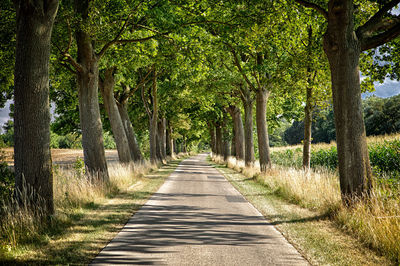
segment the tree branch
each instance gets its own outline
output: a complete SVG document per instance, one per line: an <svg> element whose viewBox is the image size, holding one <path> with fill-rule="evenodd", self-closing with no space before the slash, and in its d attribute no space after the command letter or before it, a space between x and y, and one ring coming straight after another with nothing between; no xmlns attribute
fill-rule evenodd
<svg viewBox="0 0 400 266"><path fill-rule="evenodd" d="M72 68L70 64L66 64L65 61L60 60L60 65L64 67L69 71L74 74L77 74L77 71L76 71Z"/></svg>
<svg viewBox="0 0 400 266"><path fill-rule="evenodd" d="M132 96L138 89L138 88L146 82L148 77L153 70L154 72L154 67L152 67L145 76L146 77L142 78L135 88L133 90L131 89L128 95L128 97Z"/></svg>
<svg viewBox="0 0 400 266"><path fill-rule="evenodd" d="M378 24L381 24L383 18L388 12L389 11L400 3L400 0L392 0L379 9L379 11L368 20L364 25L359 27L357 30L357 35L362 38L366 35L364 34L372 35L376 29Z"/></svg>
<svg viewBox="0 0 400 266"><path fill-rule="evenodd" d="M388 30L384 32L371 37L367 38L361 40L361 51L369 50L370 49L375 48L388 42L400 35L400 23L397 23L392 27Z"/></svg>
<svg viewBox="0 0 400 266"><path fill-rule="evenodd" d="M69 38L68 44L66 48L63 52L63 54L69 53L68 52L72 44L72 32L69 21L67 18L67 26L68 30Z"/></svg>
<svg viewBox="0 0 400 266"><path fill-rule="evenodd" d="M74 67L77 72L81 72L83 71L83 67L77 62L76 62L70 54L63 51L57 44L53 42L52 44L54 45L63 57L66 57L66 59L61 61L67 62Z"/></svg>
<svg viewBox="0 0 400 266"><path fill-rule="evenodd" d="M254 90L256 90L256 89L252 83L244 72L240 64L237 54L235 50L230 44L226 43L224 44L227 45L230 50L232 54L234 59L234 63L237 67L239 71L239 72L243 77L250 87Z"/></svg>
<svg viewBox="0 0 400 266"><path fill-rule="evenodd" d="M314 3L309 2L304 0L293 0L297 3L305 7L314 9L315 10L319 13L324 16L324 18L328 20L328 13L325 9L318 5Z"/></svg>
<svg viewBox="0 0 400 266"><path fill-rule="evenodd" d="M130 16L129 14L123 25L113 40L105 44L101 50L98 54L98 57L101 58L104 54L112 45L116 43L116 42L122 35L128 25L129 20L132 14L131 12Z"/></svg>
<svg viewBox="0 0 400 266"><path fill-rule="evenodd" d="M140 80L134 89L128 88L130 87L121 83L122 86L128 89L124 90L124 94L120 96L120 103L125 104L129 97L131 97L140 87L141 86L146 82L148 77L153 70L153 68L151 68L148 72L145 77Z"/></svg>

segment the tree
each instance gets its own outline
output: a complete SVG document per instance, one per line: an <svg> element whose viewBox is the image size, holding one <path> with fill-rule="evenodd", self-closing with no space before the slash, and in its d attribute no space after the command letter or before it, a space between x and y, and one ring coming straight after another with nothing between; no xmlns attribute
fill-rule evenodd
<svg viewBox="0 0 400 266"><path fill-rule="evenodd" d="M80 121L82 133L82 144L84 151L85 165L89 174L99 180L107 182L109 178L105 156L102 134L102 126L98 98L99 66L107 51L116 45L123 45L148 41L159 35L165 35L143 24L150 23L148 18L159 5L150 2L142 6L140 2L126 8L125 1L111 1L104 3L104 1L74 0L72 5L69 1L65 5L64 18L66 22L67 29L59 30L62 36L68 35L68 42L65 49L57 46L62 62L76 77L78 90ZM104 16L108 18L109 23L103 23ZM76 53L76 59L72 52Z"/></svg>
<svg viewBox="0 0 400 266"><path fill-rule="evenodd" d="M99 83L100 90L102 95L106 111L108 115L111 126L116 144L120 163L130 163L132 160L129 142L123 122L116 101L114 97L114 88L115 84L114 73L116 71L116 67L110 67L112 68L107 68L104 74L104 78L100 78Z"/></svg>
<svg viewBox="0 0 400 266"><path fill-rule="evenodd" d="M14 160L15 164L15 183L18 190L17 196L22 197L27 189L33 189L36 196L30 208L34 209L41 208L45 214L54 214L53 193L53 183L52 164L50 150L50 121L49 98L49 73L50 43L52 30L58 7L59 1L55 0L30 1L14 0L17 16L17 37L14 80L14 102L15 106L14 113L14 136L15 144L14 148L15 154Z"/></svg>
<svg viewBox="0 0 400 266"><path fill-rule="evenodd" d="M364 6L360 5L356 7L353 0L329 0L326 8L318 2L295 0L299 4L314 9L327 20L327 29L324 36L323 46L329 62L331 73L332 89L338 152L340 183L342 198L345 203L350 204L356 197L360 197L369 192L373 184L371 168L367 148L365 128L362 115L361 92L360 86L359 65L360 53L383 44L397 37L400 33L400 21L389 13L400 1L386 1L379 3L377 12L360 25L356 25L356 12Z"/></svg>

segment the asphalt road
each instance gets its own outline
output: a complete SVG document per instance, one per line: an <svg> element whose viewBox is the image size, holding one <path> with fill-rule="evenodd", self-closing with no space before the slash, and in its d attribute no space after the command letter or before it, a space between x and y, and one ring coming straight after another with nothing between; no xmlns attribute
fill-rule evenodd
<svg viewBox="0 0 400 266"><path fill-rule="evenodd" d="M162 186L140 210L129 221L123 229L97 256L92 263L108 265L117 264L159 265L308 265L308 263L286 239L249 203L243 197L218 171L206 162L206 155L202 154L183 161Z"/></svg>

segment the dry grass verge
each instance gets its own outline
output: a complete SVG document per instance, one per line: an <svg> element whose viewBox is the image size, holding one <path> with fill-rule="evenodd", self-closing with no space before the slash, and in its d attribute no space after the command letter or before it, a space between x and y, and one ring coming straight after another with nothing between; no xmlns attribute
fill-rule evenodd
<svg viewBox="0 0 400 266"><path fill-rule="evenodd" d="M388 187L377 186L372 196L368 200L361 201L354 207L350 209L342 206L338 178L337 173L322 168L315 171L311 171L307 173L302 170L274 166L264 174L260 174L259 168L256 164L254 167L244 167L244 162L236 162L235 158L229 158L228 162L224 162L222 158L216 156L212 158L216 163L225 165L233 169L242 173L246 177L263 186L265 193L271 193L288 201L315 212L322 217L327 217L334 221L336 226L349 232L363 244L374 249L380 254L388 258L395 264L400 263L400 199L397 191L391 191Z"/></svg>
<svg viewBox="0 0 400 266"><path fill-rule="evenodd" d="M55 169L54 189L56 213L47 226L40 222L40 213L30 213L22 206L14 206L12 202L2 207L3 215L0 219L0 262L16 264L20 263L47 264L87 264L122 227L133 213L162 185L164 181L177 166L182 159L177 159L158 169L159 166L146 163L138 165L127 165L113 164L109 166L110 184L106 186L94 186L83 173L82 165L79 161L69 169Z"/></svg>

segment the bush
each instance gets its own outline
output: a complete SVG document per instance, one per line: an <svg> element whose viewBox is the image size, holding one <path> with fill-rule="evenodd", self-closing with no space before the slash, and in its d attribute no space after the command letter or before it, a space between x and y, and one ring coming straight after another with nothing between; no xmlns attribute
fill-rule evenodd
<svg viewBox="0 0 400 266"><path fill-rule="evenodd" d="M103 134L104 144L105 149L116 149L116 144L112 135L108 132L104 132Z"/></svg>
<svg viewBox="0 0 400 266"><path fill-rule="evenodd" d="M51 133L50 146L51 148L70 149L78 149L82 148L81 139L81 137L73 133L70 133L64 136L57 135L56 133L52 132Z"/></svg>

